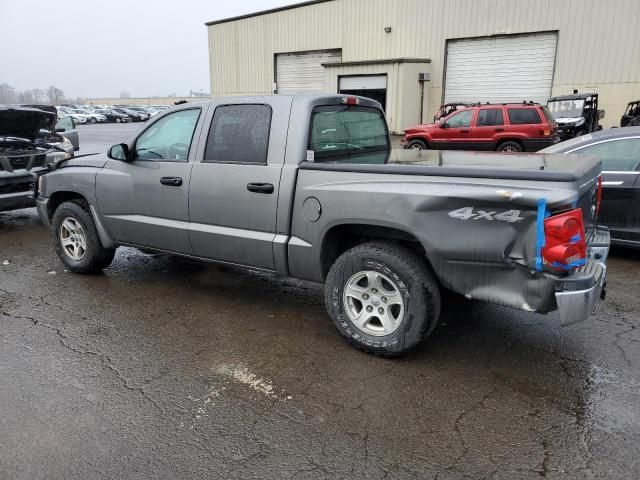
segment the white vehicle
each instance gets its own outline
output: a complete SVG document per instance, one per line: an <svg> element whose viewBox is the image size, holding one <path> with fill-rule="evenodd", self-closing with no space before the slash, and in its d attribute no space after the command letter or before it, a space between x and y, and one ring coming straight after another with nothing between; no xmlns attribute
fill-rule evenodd
<svg viewBox="0 0 640 480"><path fill-rule="evenodd" d="M66 116L69 116L73 118L77 124L86 124L89 118L85 115L75 113L72 109L65 107L56 106L58 113L58 118L62 118Z"/></svg>

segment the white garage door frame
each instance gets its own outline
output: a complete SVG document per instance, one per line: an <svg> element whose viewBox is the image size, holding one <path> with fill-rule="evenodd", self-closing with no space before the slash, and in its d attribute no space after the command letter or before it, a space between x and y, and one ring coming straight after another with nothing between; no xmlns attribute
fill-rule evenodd
<svg viewBox="0 0 640 480"><path fill-rule="evenodd" d="M380 74L362 74L342 75L338 76L338 92L345 90L387 90L388 78L386 73Z"/></svg>
<svg viewBox="0 0 640 480"><path fill-rule="evenodd" d="M318 92L324 92L324 68L321 64L328 63L340 63L342 59L342 49L337 49L329 49L289 52L278 52L274 54L274 93L292 93L286 91L286 85L282 84L286 81L279 77L279 64L278 59L281 57L290 57L293 62L306 56L312 57L316 57L317 61L312 65L307 67L302 74L307 76L307 79L303 79L299 82L294 82L290 78L289 82L298 83L300 89L294 89L295 92L305 93ZM317 80L317 84L314 89L312 86L303 84L310 81L310 76ZM295 68L300 68L293 65L288 65L289 73Z"/></svg>
<svg viewBox="0 0 640 480"><path fill-rule="evenodd" d="M443 67L442 97L441 99L443 104L448 101L514 101L519 102L525 100L532 100L546 103L546 100L551 97L552 90L557 62L559 30L544 31L526 32L514 34L494 35L474 37L467 37L447 39L445 43L445 59ZM534 36L553 36L553 46L552 65L550 75L548 75L548 88L545 88L544 95L538 94L539 98L491 98L487 99L483 98L461 98L451 99L447 95L447 73L450 66L450 61L449 57L452 43L461 42L469 42L487 40L516 40L520 38L532 37Z"/></svg>

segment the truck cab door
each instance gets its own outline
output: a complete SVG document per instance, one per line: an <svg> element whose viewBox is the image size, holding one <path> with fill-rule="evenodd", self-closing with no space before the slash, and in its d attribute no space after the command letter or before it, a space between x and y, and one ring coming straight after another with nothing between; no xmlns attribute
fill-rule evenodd
<svg viewBox="0 0 640 480"><path fill-rule="evenodd" d="M281 173L284 163L286 142L292 98L274 96L262 100L258 103L226 103L212 104L207 120L208 130L203 131L197 158L193 170L189 194L189 212L190 218L189 237L195 255L204 258L270 270L275 270L274 245L276 238L276 217Z"/></svg>
<svg viewBox="0 0 640 480"><path fill-rule="evenodd" d="M442 122L441 128L435 128L433 134L434 141L430 142L434 149L463 149L468 148L468 144L471 132L472 119L476 110L462 110L452 115Z"/></svg>
<svg viewBox="0 0 640 480"><path fill-rule="evenodd" d="M188 236L188 191L193 163L189 160L194 158L196 148L191 148L192 142L201 127L205 113L201 107L187 107L163 116L147 127L132 144L128 159L111 159L98 173L96 179L96 193L99 211L107 231L119 244L127 244L183 254L192 254Z"/></svg>
<svg viewBox="0 0 640 480"><path fill-rule="evenodd" d="M72 117L67 116L58 120L55 126L55 131L59 133L70 141L74 148L74 152L79 150L79 135L74 121Z"/></svg>

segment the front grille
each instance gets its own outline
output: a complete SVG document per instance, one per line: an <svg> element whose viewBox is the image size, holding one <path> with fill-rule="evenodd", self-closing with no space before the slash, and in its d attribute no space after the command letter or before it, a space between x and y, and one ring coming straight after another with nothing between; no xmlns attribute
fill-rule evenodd
<svg viewBox="0 0 640 480"><path fill-rule="evenodd" d="M0 184L0 195L4 194L8 194L21 193L33 191L35 187L35 181L31 178L25 178L25 179L18 181L10 183Z"/></svg>

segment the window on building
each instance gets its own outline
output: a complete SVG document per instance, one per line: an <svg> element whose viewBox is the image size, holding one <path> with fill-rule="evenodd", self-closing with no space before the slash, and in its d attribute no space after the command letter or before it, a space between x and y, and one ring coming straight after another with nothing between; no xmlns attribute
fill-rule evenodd
<svg viewBox="0 0 640 480"><path fill-rule="evenodd" d="M509 120L512 125L533 124L538 124L542 123L538 113L535 108L509 108L508 111Z"/></svg>
<svg viewBox="0 0 640 480"><path fill-rule="evenodd" d="M267 105L251 104L231 105L220 106L216 108L208 136L204 159L205 163L218 163L267 164L269 141L272 113L271 107Z"/></svg>
<svg viewBox="0 0 640 480"><path fill-rule="evenodd" d="M503 111L499 107L494 109L484 109L480 110L476 124L478 127L485 126L499 126L504 124Z"/></svg>

